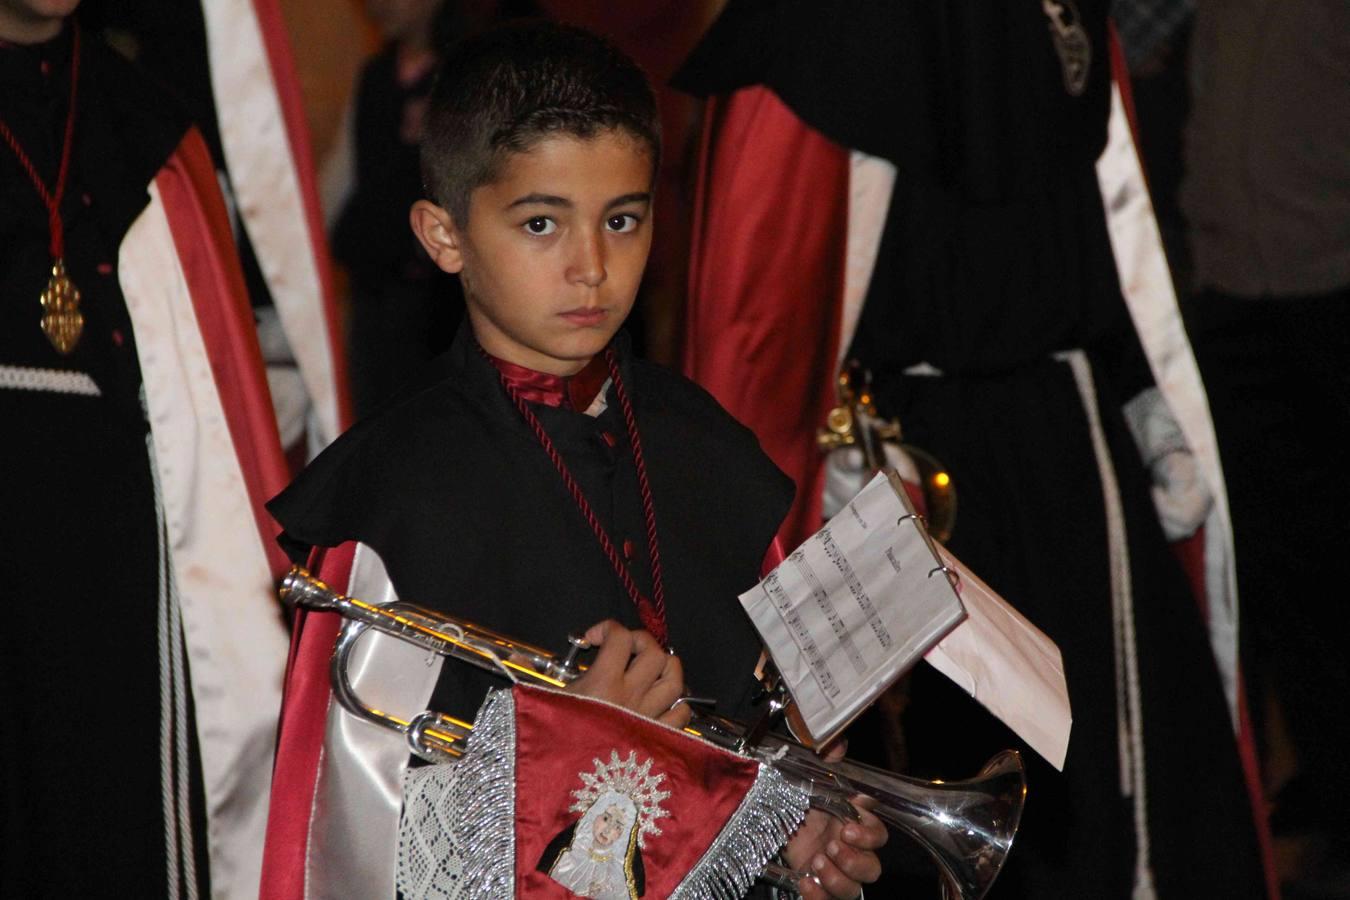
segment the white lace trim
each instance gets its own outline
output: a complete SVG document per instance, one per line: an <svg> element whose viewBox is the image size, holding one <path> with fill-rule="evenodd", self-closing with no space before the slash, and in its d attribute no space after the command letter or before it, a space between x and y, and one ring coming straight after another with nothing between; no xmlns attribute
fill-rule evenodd
<svg viewBox="0 0 1350 900"><path fill-rule="evenodd" d="M96 397L101 396L101 390L89 374L77 371L0 365L0 388L61 393Z"/></svg>
<svg viewBox="0 0 1350 900"><path fill-rule="evenodd" d="M514 897L515 827L515 703L510 690L492 690L479 711L465 755L454 763L408 769L403 780L404 803L399 830L397 885L405 900L499 900Z"/></svg>

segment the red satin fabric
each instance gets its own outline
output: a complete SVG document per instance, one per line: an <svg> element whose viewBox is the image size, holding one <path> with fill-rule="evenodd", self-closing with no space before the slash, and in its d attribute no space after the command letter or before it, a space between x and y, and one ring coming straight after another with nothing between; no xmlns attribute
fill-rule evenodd
<svg viewBox="0 0 1350 900"><path fill-rule="evenodd" d="M847 238L850 153L804 125L778 97L763 87L750 87L709 101L696 201L684 359L685 374L709 390L730 413L754 431L772 460L796 482L798 495L779 533L787 547L795 547L819 528L824 464L814 438L832 404Z"/></svg>
<svg viewBox="0 0 1350 900"><path fill-rule="evenodd" d="M260 900L304 900L306 864L313 803L331 693L328 664L342 621L337 613L300 611L295 619L287 668L262 866ZM310 561L311 571L328 583L344 590L348 582L356 545L349 542L329 551L317 550Z"/></svg>
<svg viewBox="0 0 1350 900"><path fill-rule="evenodd" d="M765 577L786 559L787 555L782 542L781 536L776 536L769 546L761 565L761 577Z"/></svg>
<svg viewBox="0 0 1350 900"><path fill-rule="evenodd" d="M191 129L155 180L172 233L229 429L273 575L280 576L289 565L275 538L280 530L263 505L284 487L289 479L267 385L252 312L236 254L228 217L209 152L198 131Z"/></svg>
<svg viewBox="0 0 1350 900"><path fill-rule="evenodd" d="M584 412L592 403L609 376L607 365L602 354L593 357L582 370L571 376L560 376L538 371L486 354L503 377L525 401L555 407L565 406L570 409Z"/></svg>
<svg viewBox="0 0 1350 900"><path fill-rule="evenodd" d="M580 819L583 813L568 811L574 800L572 792L583 787L580 773L594 773L597 760L608 762L613 750L624 760L634 750L639 764L652 759L651 772L666 774L658 789L671 793L660 805L671 814L656 821L662 833L648 836L641 852L645 873L644 898L668 897L711 845L754 783L758 765L690 736L609 705L568 694L521 686L514 688L517 712L516 785L516 897L565 898L577 896L536 868L549 842Z"/></svg>

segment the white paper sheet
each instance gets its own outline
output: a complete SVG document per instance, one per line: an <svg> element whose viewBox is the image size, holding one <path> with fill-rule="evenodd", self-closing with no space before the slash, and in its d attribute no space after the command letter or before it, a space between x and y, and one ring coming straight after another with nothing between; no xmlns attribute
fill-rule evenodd
<svg viewBox="0 0 1350 900"><path fill-rule="evenodd" d="M830 740L964 617L964 610L902 488L880 473L837 515L754 588L739 597L759 631L812 736L821 744Z"/></svg>
<svg viewBox="0 0 1350 900"><path fill-rule="evenodd" d="M1060 651L1055 644L945 549L938 547L946 565L959 573L961 598L968 617L927 653L925 659L998 717L1057 769L1063 769L1071 727L1072 718Z"/></svg>

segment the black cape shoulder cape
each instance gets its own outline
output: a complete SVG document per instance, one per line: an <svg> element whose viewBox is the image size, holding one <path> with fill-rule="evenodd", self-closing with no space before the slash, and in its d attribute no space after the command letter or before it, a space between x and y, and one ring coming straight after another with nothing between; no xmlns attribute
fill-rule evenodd
<svg viewBox="0 0 1350 900"><path fill-rule="evenodd" d="M269 505L293 550L360 540L380 554L400 598L448 612L544 647L563 648L566 636L610 616L638 628L636 610L558 474L500 385L495 369L475 351L466 327L423 384L340 438ZM681 657L691 690L718 698L726 713L745 714L760 642L735 597L758 581L762 559L791 500L792 484L761 451L755 438L701 389L669 371L628 357L625 337L616 338L623 377L633 403L653 495L671 644ZM650 590L650 569L638 488L620 411L611 387L609 408L596 419L562 409L535 408L614 543L631 551L633 576L644 593ZM435 699L444 711L472 715L490 678L461 666L444 676Z"/></svg>

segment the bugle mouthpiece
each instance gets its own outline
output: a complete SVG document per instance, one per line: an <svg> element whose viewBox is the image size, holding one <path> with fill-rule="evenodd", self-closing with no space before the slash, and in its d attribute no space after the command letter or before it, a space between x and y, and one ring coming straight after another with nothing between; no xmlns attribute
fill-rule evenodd
<svg viewBox="0 0 1350 900"><path fill-rule="evenodd" d="M283 603L291 609L303 608L322 610L332 610L337 608L339 595L334 592L325 584L313 576L302 566L294 565L283 578L278 591L279 596Z"/></svg>

